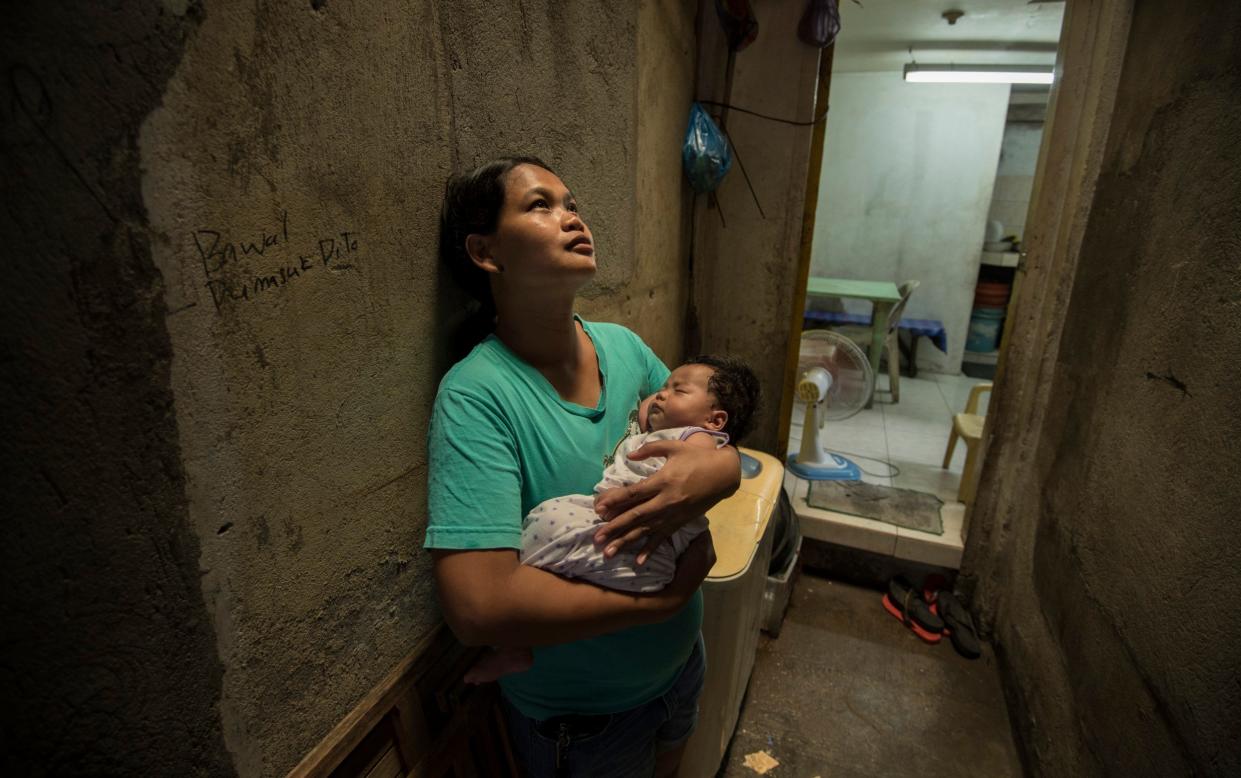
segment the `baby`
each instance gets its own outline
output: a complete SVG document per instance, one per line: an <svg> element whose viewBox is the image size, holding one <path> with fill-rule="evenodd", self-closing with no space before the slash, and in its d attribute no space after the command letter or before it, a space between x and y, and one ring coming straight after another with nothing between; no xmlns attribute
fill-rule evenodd
<svg viewBox="0 0 1241 778"><path fill-rule="evenodd" d="M594 489L595 493L639 482L658 471L666 461L663 456L631 461L628 455L650 441L681 440L691 445L717 448L742 437L748 430L759 396L759 384L752 370L732 358L700 356L674 369L660 390L641 402L629 433L618 445ZM658 592L674 578L677 558L695 537L709 527L705 516L694 518L651 552L641 566L635 560L639 544L608 559L593 540L601 520L595 512L593 495L566 495L541 502L523 519L521 562L570 578L582 579L603 587L636 592ZM530 668L533 658L529 649L502 649L487 653L465 676L466 682L481 683Z"/></svg>

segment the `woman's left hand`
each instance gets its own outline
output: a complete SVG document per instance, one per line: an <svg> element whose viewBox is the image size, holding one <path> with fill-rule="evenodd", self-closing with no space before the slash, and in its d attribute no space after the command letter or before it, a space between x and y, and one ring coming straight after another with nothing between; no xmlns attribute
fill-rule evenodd
<svg viewBox="0 0 1241 778"><path fill-rule="evenodd" d="M595 496L595 510L605 522L594 535L596 545L606 545L605 556L611 557L628 545L646 539L635 561L641 565L653 550L687 522L703 514L721 500L731 495L740 485L740 464L737 451L733 447L704 448L681 441L657 441L645 445L630 454L630 459L638 460L656 456L666 457L667 461L657 473L634 485L612 489Z"/></svg>

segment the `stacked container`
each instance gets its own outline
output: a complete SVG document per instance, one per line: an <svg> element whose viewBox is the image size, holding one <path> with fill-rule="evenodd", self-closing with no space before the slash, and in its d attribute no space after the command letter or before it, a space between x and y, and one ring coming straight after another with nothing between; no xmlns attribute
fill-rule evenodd
<svg viewBox="0 0 1241 778"><path fill-rule="evenodd" d="M1006 308L1011 290L1011 283L979 280L977 287L965 345L966 350L977 353L990 353L998 349Z"/></svg>

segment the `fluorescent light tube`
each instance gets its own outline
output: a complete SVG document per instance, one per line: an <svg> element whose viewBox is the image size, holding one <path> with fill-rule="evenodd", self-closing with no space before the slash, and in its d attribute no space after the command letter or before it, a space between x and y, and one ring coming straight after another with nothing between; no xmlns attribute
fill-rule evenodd
<svg viewBox="0 0 1241 778"><path fill-rule="evenodd" d="M1053 66L959 65L933 65L911 64L904 67L904 78L906 82L923 83L988 83L1039 84L1048 85L1053 82Z"/></svg>

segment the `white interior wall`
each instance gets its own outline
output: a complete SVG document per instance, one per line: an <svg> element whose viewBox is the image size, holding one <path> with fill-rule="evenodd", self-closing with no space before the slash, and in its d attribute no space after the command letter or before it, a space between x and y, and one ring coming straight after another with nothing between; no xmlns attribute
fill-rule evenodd
<svg viewBox="0 0 1241 778"><path fill-rule="evenodd" d="M1009 122L1004 129L1001 152L988 219L998 220L1004 225L1003 234L1024 237L1024 228L1041 141L1043 126L1042 122Z"/></svg>
<svg viewBox="0 0 1241 778"><path fill-rule="evenodd" d="M895 281L918 279L922 284L910 300L905 317L941 319L947 330L949 347L947 356L925 342L919 349L919 369L956 374L959 370L1006 119L1009 85L906 84L899 72L877 73L838 73L833 75L813 247L812 274L818 276ZM844 307L855 312L869 309L850 300Z"/></svg>

